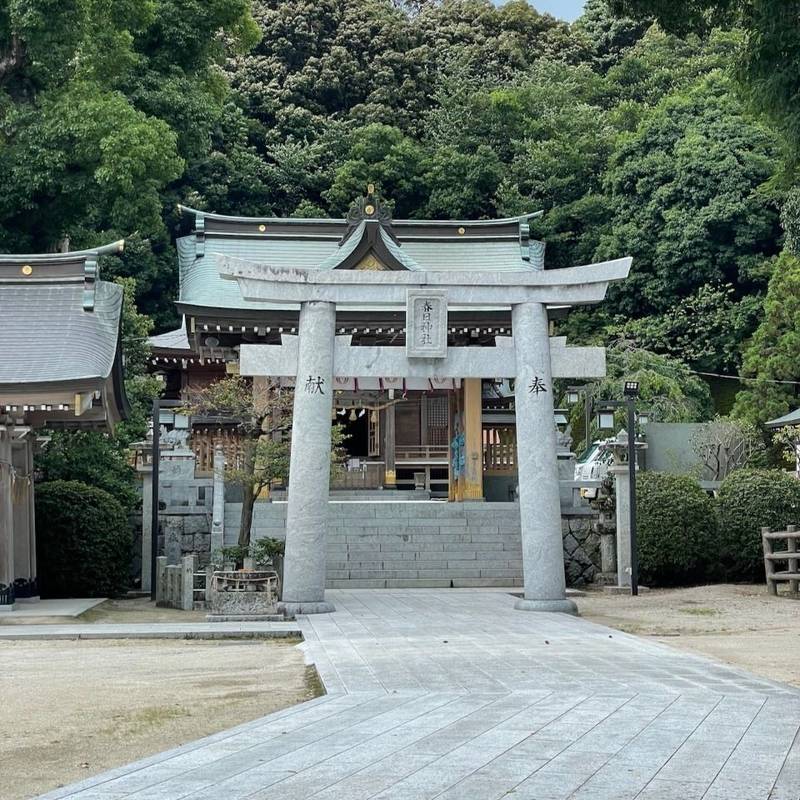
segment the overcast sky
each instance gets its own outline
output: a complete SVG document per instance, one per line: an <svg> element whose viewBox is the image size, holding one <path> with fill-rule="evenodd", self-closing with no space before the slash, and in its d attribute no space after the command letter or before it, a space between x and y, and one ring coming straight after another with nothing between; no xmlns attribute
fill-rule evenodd
<svg viewBox="0 0 800 800"><path fill-rule="evenodd" d="M577 18L580 14L584 4L584 0L530 0L532 5L539 11L549 13L554 16L559 17L568 21L572 21ZM503 0L499 0L498 5L502 4Z"/></svg>

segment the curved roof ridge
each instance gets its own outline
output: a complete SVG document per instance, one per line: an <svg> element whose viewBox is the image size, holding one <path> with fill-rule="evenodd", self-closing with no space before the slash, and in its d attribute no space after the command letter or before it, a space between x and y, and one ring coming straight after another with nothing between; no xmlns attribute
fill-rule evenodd
<svg viewBox="0 0 800 800"><path fill-rule="evenodd" d="M347 220L343 218L316 217L312 218L293 217L253 216L229 215L196 209L183 204L178 204L178 209L181 214L189 215L227 222L244 223L257 223L306 224L346 224ZM486 226L505 225L522 222L541 217L544 213L543 209L536 211L515 216L493 219L393 219L389 225L394 226Z"/></svg>
<svg viewBox="0 0 800 800"><path fill-rule="evenodd" d="M73 261L77 259L123 252L125 239L121 239L108 244L83 250L62 252L30 254L0 253L0 263L15 263L20 261L35 262L56 261Z"/></svg>
<svg viewBox="0 0 800 800"><path fill-rule="evenodd" d="M248 223L257 223L278 222L285 224L322 223L328 224L333 223L340 223L344 225L347 221L343 218L314 218L292 217L258 216L227 215L193 208L183 204L177 204L178 211L183 215L192 215L229 222Z"/></svg>

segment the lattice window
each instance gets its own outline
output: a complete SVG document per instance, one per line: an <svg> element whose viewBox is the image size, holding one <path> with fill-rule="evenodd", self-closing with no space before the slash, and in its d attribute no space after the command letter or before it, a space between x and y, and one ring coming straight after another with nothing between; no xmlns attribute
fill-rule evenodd
<svg viewBox="0 0 800 800"><path fill-rule="evenodd" d="M448 425L449 399L447 395L427 396L427 413L428 435L428 443L432 445L448 445Z"/></svg>

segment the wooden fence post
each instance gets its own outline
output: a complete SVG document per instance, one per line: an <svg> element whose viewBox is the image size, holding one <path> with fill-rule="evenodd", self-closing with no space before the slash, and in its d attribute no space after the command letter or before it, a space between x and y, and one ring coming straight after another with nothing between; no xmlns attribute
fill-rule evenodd
<svg viewBox="0 0 800 800"><path fill-rule="evenodd" d="M773 551L772 545L772 541L769 537L770 531L770 527L762 527L761 531L762 537L762 544L764 556L766 579L768 592L773 595L777 595L777 585L773 577L775 571L774 562L770 557Z"/></svg>
<svg viewBox="0 0 800 800"><path fill-rule="evenodd" d="M793 537L787 538L787 550L791 553L797 553L797 539ZM798 573L798 558L788 558L788 569L790 573ZM790 591L797 593L799 584L798 580L790 580ZM792 533L796 532L797 529L795 525L789 525L787 528L787 532Z"/></svg>

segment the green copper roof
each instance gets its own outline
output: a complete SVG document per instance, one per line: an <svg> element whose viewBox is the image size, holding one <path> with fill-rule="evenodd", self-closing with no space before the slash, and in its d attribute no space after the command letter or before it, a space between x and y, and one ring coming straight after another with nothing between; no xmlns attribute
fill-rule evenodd
<svg viewBox="0 0 800 800"><path fill-rule="evenodd" d="M418 220L392 220L388 209L370 187L368 196L356 201L346 219L247 218L214 214L181 207L181 212L195 216L195 232L178 240L180 275L180 303L184 306L227 309L275 309L279 307L242 301L236 282L221 279L216 262L218 254L279 268L322 269L356 269L363 259L373 253L387 268L414 271L470 270L500 272L543 268L544 245L530 238L530 220L539 213L497 220L460 221Z"/></svg>
<svg viewBox="0 0 800 800"><path fill-rule="evenodd" d="M197 257L195 234L178 239L180 275L180 302L189 305L226 308L276 308L270 305L261 306L243 301L236 282L224 280L219 275L215 258L217 253L278 267L334 269L357 245L360 239L357 230L340 248L337 241L257 238L206 238L204 255ZM502 240L470 241L409 241L398 245L384 231L380 232L387 249L410 270L477 270L506 271L532 269L531 264L521 260L519 242Z"/></svg>

